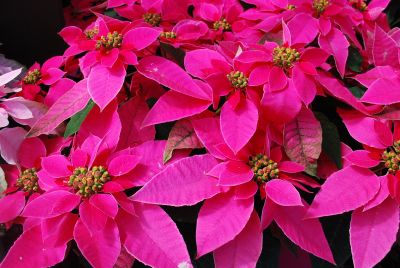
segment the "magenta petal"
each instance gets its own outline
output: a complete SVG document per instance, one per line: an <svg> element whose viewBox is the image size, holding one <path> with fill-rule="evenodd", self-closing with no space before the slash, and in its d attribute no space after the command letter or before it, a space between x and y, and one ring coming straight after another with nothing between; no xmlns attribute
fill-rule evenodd
<svg viewBox="0 0 400 268"><path fill-rule="evenodd" d="M219 185L228 186L233 186L245 183L249 181L253 178L254 174L254 173L249 167L249 166L244 163L240 161L229 161L224 165L219 176Z"/></svg>
<svg viewBox="0 0 400 268"><path fill-rule="evenodd" d="M257 215L254 211L245 227L235 238L235 239L227 243L214 251L214 259L216 267L256 267L258 259L261 254L262 246L262 234L260 220Z"/></svg>
<svg viewBox="0 0 400 268"><path fill-rule="evenodd" d="M288 173L296 173L304 171L304 166L301 165L295 162L289 161L283 161L278 164L278 166L279 170Z"/></svg>
<svg viewBox="0 0 400 268"><path fill-rule="evenodd" d="M231 67L226 60L221 54L216 51L208 49L200 49L196 50L190 51L185 55L185 69L192 75L201 78L206 78L210 75L215 73L217 71L222 73L227 74L231 71Z"/></svg>
<svg viewBox="0 0 400 268"><path fill-rule="evenodd" d="M392 176L390 175L387 175L380 177L380 187L379 192L375 195L373 199L372 199L363 207L363 211L365 211L375 207L379 205L384 201L386 200L386 199L390 194L388 186L389 176Z"/></svg>
<svg viewBox="0 0 400 268"><path fill-rule="evenodd" d="M327 36L320 35L319 39L319 43L320 47L328 52L334 56L335 61L338 71L343 78L345 71L346 63L348 55L348 51L349 43L344 35L341 31L336 28L333 28Z"/></svg>
<svg viewBox="0 0 400 268"><path fill-rule="evenodd" d="M270 90L273 91L278 91L283 89L287 84L287 78L282 68L274 66L270 71L269 74L269 78Z"/></svg>
<svg viewBox="0 0 400 268"><path fill-rule="evenodd" d="M189 75L180 67L175 63L164 58L156 56L149 56L142 59L137 67L139 73L146 77L155 81L169 88L174 91L196 98L204 100L212 101L212 92L208 92L204 90L205 88L199 87Z"/></svg>
<svg viewBox="0 0 400 268"><path fill-rule="evenodd" d="M90 203L89 200L85 200L80 204L79 209L80 220L84 223L87 229L92 233L92 230L96 230L93 232L101 231L103 230L107 222L108 218L104 213Z"/></svg>
<svg viewBox="0 0 400 268"><path fill-rule="evenodd" d="M230 148L236 153L246 145L255 132L257 127L258 119L258 110L254 103L250 100L244 97L240 102L235 108L228 102L223 105L221 112L221 120L220 120L222 135L225 141Z"/></svg>
<svg viewBox="0 0 400 268"><path fill-rule="evenodd" d="M271 69L270 67L265 65L260 65L262 66L255 67L250 74L249 78L249 82L248 80L250 86L259 86L264 84L268 82L269 78L269 74Z"/></svg>
<svg viewBox="0 0 400 268"><path fill-rule="evenodd" d="M22 215L26 217L47 218L55 217L60 215L71 211L78 206L81 200L79 196L63 190L58 190L52 192L46 193L41 195L27 204L22 214Z"/></svg>
<svg viewBox="0 0 400 268"><path fill-rule="evenodd" d="M247 223L253 210L253 198L245 199L234 199L234 195L230 192L225 194L221 194L205 201L199 213L196 230L197 254L198 257L202 256L216 249L234 239L243 229Z"/></svg>
<svg viewBox="0 0 400 268"><path fill-rule="evenodd" d="M375 28L374 32L372 48L372 59L375 66L382 66L389 65L395 67L399 67L398 50L398 46L393 38L390 37L388 33L376 24L375 23Z"/></svg>
<svg viewBox="0 0 400 268"><path fill-rule="evenodd" d="M301 200L300 195L296 189L290 182L283 180L278 179L274 179L274 180L269 181L265 186L266 195L273 201L277 204L283 206L301 206L303 205Z"/></svg>
<svg viewBox="0 0 400 268"><path fill-rule="evenodd" d="M71 175L72 171L68 168L72 165L71 164L65 156L61 155L52 155L41 159L43 160L42 161L42 168L49 174L55 178L67 177L67 176Z"/></svg>
<svg viewBox="0 0 400 268"><path fill-rule="evenodd" d="M103 230L95 231L97 230L90 230L83 224L82 220L78 220L75 226L74 233L74 238L80 250L83 255L93 267L106 268L113 267L116 262L121 250L121 245L118 228L114 221L109 218ZM106 258L104 254L107 254Z"/></svg>
<svg viewBox="0 0 400 268"><path fill-rule="evenodd" d="M300 97L305 105L308 106L314 99L316 95L317 91L316 85L314 81L311 77L311 76L306 75L300 67L296 65L293 69L292 77L293 79L294 84Z"/></svg>
<svg viewBox="0 0 400 268"><path fill-rule="evenodd" d="M384 78L379 78L370 85L368 89L365 93L360 100L367 103L387 105L400 102L400 95L399 91L395 90L387 90L393 88L400 88L400 82L396 79L391 79L391 80Z"/></svg>
<svg viewBox="0 0 400 268"><path fill-rule="evenodd" d="M190 258L183 239L178 230L175 224L165 212L159 206L142 204L135 207L135 212L137 216L123 212L117 216L117 220L122 233L125 236L124 245L128 252L145 264L154 267L190 267Z"/></svg>
<svg viewBox="0 0 400 268"><path fill-rule="evenodd" d="M332 174L322 186L320 191L316 196L307 213L307 217L312 217L314 218L324 216L339 214L358 208L365 204L374 197L380 188L380 184L377 176L369 170L354 166L350 166ZM356 191L357 195L354 194Z"/></svg>
<svg viewBox="0 0 400 268"><path fill-rule="evenodd" d="M200 113L204 111L211 105L211 101L202 100L191 97L171 90L166 93L160 97L156 103L149 112L146 117L143 121L143 126L147 126L159 123L169 122L191 116Z"/></svg>
<svg viewBox="0 0 400 268"><path fill-rule="evenodd" d="M118 211L118 204L116 200L113 195L107 194L97 194L92 196L89 200L90 204L91 204L100 210L106 215L112 218L113 218L117 215Z"/></svg>
<svg viewBox="0 0 400 268"><path fill-rule="evenodd" d="M101 56L101 64L106 67L112 67L117 60L119 55L119 49L117 48L113 48L112 50L108 52Z"/></svg>
<svg viewBox="0 0 400 268"><path fill-rule="evenodd" d="M344 158L350 162L354 165L361 167L367 168L371 168L378 165L380 161L381 160L372 158L370 152L365 150L356 150L344 156Z"/></svg>
<svg viewBox="0 0 400 268"><path fill-rule="evenodd" d="M57 68L51 68L46 71L46 75L42 78L43 83L46 85L51 85L58 81L59 80L64 76L65 72Z"/></svg>
<svg viewBox="0 0 400 268"><path fill-rule="evenodd" d="M350 240L354 265L355 268L366 268L373 267L386 256L395 242L397 233L399 226L399 211L397 203L393 200L389 198L380 205L365 212L359 210L353 211L350 229Z"/></svg>
<svg viewBox="0 0 400 268"><path fill-rule="evenodd" d="M137 50L141 50L147 47L157 40L161 32L160 29L147 27L139 27L134 29L133 29L124 34L123 38L122 47L125 50L130 50L132 49Z"/></svg>
<svg viewBox="0 0 400 268"><path fill-rule="evenodd" d="M216 159L210 155L206 154L184 158L169 165L163 170L156 175L142 188L132 197L133 200L141 202L148 203L177 206L193 205L203 200L211 197L219 193L222 190L217 185L217 181L216 179L206 175L209 170L217 164Z"/></svg>
<svg viewBox="0 0 400 268"><path fill-rule="evenodd" d="M64 259L67 246L66 245L58 247L48 247L44 244L42 235L42 231L40 225L37 225L25 231L15 242L2 262L1 265L2 268L16 268L39 267L50 267L55 265L60 262Z"/></svg>
<svg viewBox="0 0 400 268"><path fill-rule="evenodd" d="M116 157L111 160L108 166L108 172L113 176L120 176L125 174L135 168L140 161L141 157L134 155L121 155Z"/></svg>
<svg viewBox="0 0 400 268"><path fill-rule="evenodd" d="M95 103L99 105L102 110L116 97L122 86L125 79L126 71L123 65L117 62L111 69L107 67L102 65L97 65L92 68L90 74L88 78L88 87L89 93Z"/></svg>
<svg viewBox="0 0 400 268"><path fill-rule="evenodd" d="M314 18L310 15L306 13L300 13L295 16L288 22L287 26L291 34L291 45L298 44L307 44L313 41L317 35L319 31L318 26L318 20ZM308 27L304 27L305 24Z"/></svg>
<svg viewBox="0 0 400 268"><path fill-rule="evenodd" d="M307 209L306 204L305 206L285 207L277 207L274 213L274 218L277 224L282 230L287 237L301 248L333 264L335 264L333 257L320 222L316 219L303 219Z"/></svg>
<svg viewBox="0 0 400 268"><path fill-rule="evenodd" d="M6 223L16 218L20 214L23 209L25 205L25 195L23 191L17 191L17 192L10 194L9 194L5 196L0 199L0 208L1 206L0 215L0 223Z"/></svg>
<svg viewBox="0 0 400 268"><path fill-rule="evenodd" d="M42 225L43 239L44 243L49 247L65 246L69 241L73 239L73 231L75 224L78 219L78 215L71 213L67 213L57 217L46 219L41 221Z"/></svg>
<svg viewBox="0 0 400 268"><path fill-rule="evenodd" d="M45 157L46 155L46 148L43 142L38 138L34 137L35 138L29 138L24 140L21 144L20 148L18 152L18 157L20 164L24 167L30 168L35 167L37 168L41 166L40 163L41 157Z"/></svg>

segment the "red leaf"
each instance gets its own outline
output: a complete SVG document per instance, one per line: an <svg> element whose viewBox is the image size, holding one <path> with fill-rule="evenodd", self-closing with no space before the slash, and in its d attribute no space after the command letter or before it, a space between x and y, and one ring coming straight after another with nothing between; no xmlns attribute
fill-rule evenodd
<svg viewBox="0 0 400 268"><path fill-rule="evenodd" d="M322 130L320 124L311 111L303 107L297 118L292 121L285 126L284 137L284 147L286 153L291 160L299 163L306 167L305 171L309 174L314 175L316 174L317 162L321 152L322 138Z"/></svg>
<svg viewBox="0 0 400 268"><path fill-rule="evenodd" d="M73 87L58 99L43 117L40 118L34 125L27 135L29 137L38 136L42 134L48 134L56 128L60 124L65 120L69 118L83 109L84 109L90 98L87 88L87 80L82 80Z"/></svg>
<svg viewBox="0 0 400 268"><path fill-rule="evenodd" d="M199 140L196 135L193 127L190 121L186 119L184 119L177 122L173 127L169 135L163 156L164 163L166 163L172 156L174 150L179 149L187 149L202 148L203 146Z"/></svg>

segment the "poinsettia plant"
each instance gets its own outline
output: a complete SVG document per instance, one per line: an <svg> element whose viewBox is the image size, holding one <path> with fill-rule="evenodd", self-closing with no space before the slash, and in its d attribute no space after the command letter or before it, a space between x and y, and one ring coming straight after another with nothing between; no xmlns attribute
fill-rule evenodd
<svg viewBox="0 0 400 268"><path fill-rule="evenodd" d="M63 52L26 69L19 68L0 62L0 217L1 235L14 234L0 254L0 267L47 267L59 264L99 267L137 267L144 265L155 267L343 267L370 268L380 263L400 265L400 260L384 258L397 250L400 214L400 49L399 6L387 0L158 0L105 0L99 1L71 1L64 11L66 26L58 33L68 46Z"/></svg>

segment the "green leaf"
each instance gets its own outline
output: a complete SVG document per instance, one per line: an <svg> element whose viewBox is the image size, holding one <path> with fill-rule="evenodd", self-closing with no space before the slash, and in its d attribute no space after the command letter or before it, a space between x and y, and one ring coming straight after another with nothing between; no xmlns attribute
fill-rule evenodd
<svg viewBox="0 0 400 268"><path fill-rule="evenodd" d="M354 87L350 87L349 89L354 96L359 99L363 96L365 92L362 88L355 86Z"/></svg>
<svg viewBox="0 0 400 268"><path fill-rule="evenodd" d="M179 48L176 48L169 44L163 43L161 41L160 45L161 51L163 56L174 61L175 62L181 67L184 68L184 63L185 51Z"/></svg>
<svg viewBox="0 0 400 268"><path fill-rule="evenodd" d="M3 170L0 166L0 197L2 197L2 193L7 189L7 183L5 179L5 175Z"/></svg>
<svg viewBox="0 0 400 268"><path fill-rule="evenodd" d="M361 70L361 65L363 61L363 59L357 48L350 46L349 49L349 55L347 63L348 67L353 71L359 73L363 70Z"/></svg>
<svg viewBox="0 0 400 268"><path fill-rule="evenodd" d="M88 114L94 106L94 102L91 100L89 100L89 101L85 108L76 114L72 117L71 118L67 125L64 135L65 138L76 133L79 130L82 123L84 121Z"/></svg>
<svg viewBox="0 0 400 268"><path fill-rule="evenodd" d="M322 149L336 165L340 169L342 168L341 149L341 143L339 133L337 127L323 114L319 112L315 112L315 116L320 122L322 129Z"/></svg>

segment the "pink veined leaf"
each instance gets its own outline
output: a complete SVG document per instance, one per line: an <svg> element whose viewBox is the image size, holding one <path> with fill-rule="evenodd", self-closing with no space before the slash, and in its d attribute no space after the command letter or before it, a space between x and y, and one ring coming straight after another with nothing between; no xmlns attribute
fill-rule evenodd
<svg viewBox="0 0 400 268"><path fill-rule="evenodd" d="M118 214L117 219L118 224L125 239L123 242L126 250L136 258L145 264L154 267L190 267L190 258L185 245L184 241L175 224L170 218L159 206L146 204L140 204L134 207L136 216L122 211ZM186 264L188 266L182 266Z"/></svg>
<svg viewBox="0 0 400 268"><path fill-rule="evenodd" d="M60 215L72 211L79 204L81 200L79 196L64 190L57 190L40 195L40 196L28 203L23 212L22 215L26 217L49 218L55 217Z"/></svg>
<svg viewBox="0 0 400 268"><path fill-rule="evenodd" d="M325 50L329 53L333 55L339 73L343 77L345 73L346 63L348 55L348 48L350 44L343 33L339 30L333 27L330 32L326 36L320 35L319 40L319 44L321 48Z"/></svg>
<svg viewBox="0 0 400 268"><path fill-rule="evenodd" d="M395 67L399 67L398 51L398 47L396 43L383 29L376 24L372 44L372 49L371 47L372 52L373 62L376 66L382 66L389 65Z"/></svg>
<svg viewBox="0 0 400 268"><path fill-rule="evenodd" d="M175 63L166 59L156 56L148 56L141 60L137 66L138 72L144 76L157 82L169 88L174 91L196 98L204 100L212 100L211 92L204 91L204 88L198 86L190 76L181 68Z"/></svg>
<svg viewBox="0 0 400 268"><path fill-rule="evenodd" d="M20 214L23 209L25 205L25 195L23 191L17 191L17 192L10 194L7 195L1 198L0 199L0 204L1 208L0 213L0 221L1 223L5 223L14 219Z"/></svg>
<svg viewBox="0 0 400 268"><path fill-rule="evenodd" d="M11 267L14 268L41 267L49 267L54 265L60 262L64 259L67 246L66 244L62 246L56 247L47 247L44 243L42 236L41 225L37 225L23 232L21 236L17 239L0 265L0 267L5 268Z"/></svg>
<svg viewBox="0 0 400 268"><path fill-rule="evenodd" d="M204 111L210 106L212 102L207 100L203 100L195 98L170 90L160 97L156 103L149 112L143 121L142 126L148 126L160 123L168 122L180 119L194 115L199 114Z"/></svg>
<svg viewBox="0 0 400 268"><path fill-rule="evenodd" d="M166 205L178 206L193 205L205 199L212 197L221 192L221 188L217 186L218 180L205 174L217 164L217 160L209 154L204 155L199 155L181 159L169 165L163 170L157 174L142 188L132 197L133 200L139 202Z"/></svg>
<svg viewBox="0 0 400 268"><path fill-rule="evenodd" d="M107 223L105 225L104 229L100 230L90 230L83 224L82 220L78 220L75 226L74 233L74 238L79 248L83 255L93 267L106 268L113 267L117 260L121 250L121 246L120 237L117 225L112 219L108 219Z"/></svg>
<svg viewBox="0 0 400 268"><path fill-rule="evenodd" d="M234 153L236 153L245 146L254 134L257 128L258 118L258 110L254 103L250 100L246 98L243 98L236 107L232 107L231 103L227 102L223 105L221 112L221 116L220 120L221 128L222 135L227 145L231 148Z"/></svg>
<svg viewBox="0 0 400 268"><path fill-rule="evenodd" d="M59 125L65 120L69 118L83 109L84 109L90 98L89 93L87 89L87 80L83 80L76 84L68 91L57 100L50 108L45 115L38 120L31 129L28 133L28 137L38 136L42 134L49 134Z"/></svg>
<svg viewBox="0 0 400 268"><path fill-rule="evenodd" d="M396 90L387 90L390 88L400 88L400 82L394 79L379 78L373 82L368 88L368 89L365 93L360 100L364 102L375 104L387 105L396 103L400 102L400 93Z"/></svg>
<svg viewBox="0 0 400 268"><path fill-rule="evenodd" d="M202 148L203 146L197 137L197 136L191 123L189 119L184 119L179 121L174 125L169 134L165 149L164 151L163 158L164 163L171 159L174 150L179 149L187 149Z"/></svg>
<svg viewBox="0 0 400 268"><path fill-rule="evenodd" d="M389 197L388 199L378 206L364 212L360 209L353 212L350 228L350 240L354 265L355 268L366 268L373 267L380 261L381 261L390 250L396 239L397 232L399 228L399 209L397 203Z"/></svg>
<svg viewBox="0 0 400 268"><path fill-rule="evenodd" d="M227 243L214 251L214 259L216 267L232 268L237 267L255 267L262 250L262 237L261 224L256 212L253 212L248 222L245 227L235 238L235 239Z"/></svg>
<svg viewBox="0 0 400 268"><path fill-rule="evenodd" d="M306 13L300 13L295 16L288 22L287 26L291 34L291 45L302 43L300 44L307 44L313 41L317 35L319 31L318 26L318 20ZM304 27L305 24L308 27Z"/></svg>
<svg viewBox="0 0 400 268"><path fill-rule="evenodd" d="M138 144L149 140L153 140L155 136L155 130L154 126L152 126L141 128L142 123L147 114L149 110L148 106L143 98L139 96L135 96L120 107L118 111L121 120L122 128L118 148L124 148Z"/></svg>
<svg viewBox="0 0 400 268"><path fill-rule="evenodd" d="M268 182L265 186L266 195L274 202L279 205L284 206L303 206L300 195L294 186L289 182L285 180L276 179Z"/></svg>
<svg viewBox="0 0 400 268"><path fill-rule="evenodd" d="M228 193L223 193L205 201L199 213L196 230L197 256L200 257L216 249L234 239L244 228L250 218L253 208L254 203L253 198L243 199L235 199L232 191Z"/></svg>
<svg viewBox="0 0 400 268"><path fill-rule="evenodd" d="M278 225L289 239L303 249L333 264L336 264L333 257L321 225L318 219L304 219L304 216L307 210L307 204L304 203L304 206L287 207L277 206L274 211L274 219Z"/></svg>
<svg viewBox="0 0 400 268"><path fill-rule="evenodd" d="M24 139L27 131L20 127L16 127L14 128L4 128L0 130L0 153L2 157L7 163L12 164L16 164L17 162L17 154L20 147Z"/></svg>
<svg viewBox="0 0 400 268"><path fill-rule="evenodd" d="M308 174L315 175L317 167L317 160L321 153L322 147L322 130L320 124L311 111L304 107L303 107L297 117L292 121L286 124L284 132L284 144L285 152L292 161L299 163L305 167L305 170Z"/></svg>
<svg viewBox="0 0 400 268"><path fill-rule="evenodd" d="M121 62L116 62L111 68L98 64L92 68L88 78L88 90L93 100L102 110L115 98L122 87L125 79L126 72L125 68Z"/></svg>
<svg viewBox="0 0 400 268"><path fill-rule="evenodd" d="M319 192L316 196L307 213L307 217L313 217L313 218L338 214L353 210L365 204L374 197L379 190L380 184L378 177L373 173L367 169L354 166L349 166L332 174L322 186ZM357 195L354 194L356 191Z"/></svg>
<svg viewBox="0 0 400 268"><path fill-rule="evenodd" d="M131 268L133 265L135 261L135 259L131 254L126 251L125 247L122 247L121 250L120 254L115 265L113 266L116 268Z"/></svg>

